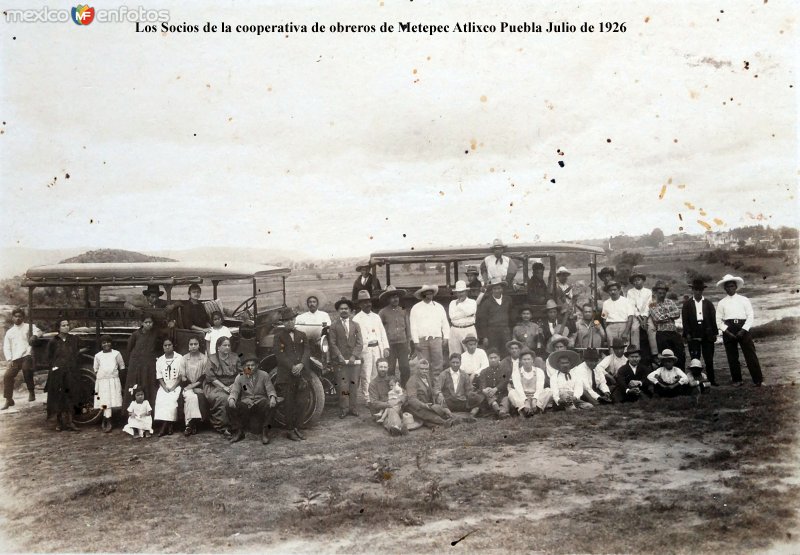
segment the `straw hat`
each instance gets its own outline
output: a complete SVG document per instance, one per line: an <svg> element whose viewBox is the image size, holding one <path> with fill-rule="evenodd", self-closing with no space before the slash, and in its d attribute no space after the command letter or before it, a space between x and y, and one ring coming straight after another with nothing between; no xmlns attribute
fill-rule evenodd
<svg viewBox="0 0 800 555"><path fill-rule="evenodd" d="M545 306L545 311L553 309L559 310L559 307L555 300L551 299L548 299Z"/></svg>
<svg viewBox="0 0 800 555"><path fill-rule="evenodd" d="M372 299L371 293L367 290L362 289L358 293L357 298L357 302L365 301L371 301Z"/></svg>
<svg viewBox="0 0 800 555"><path fill-rule="evenodd" d="M402 299L406 294L405 290L396 288L392 285L388 285L384 291L379 295L379 300L382 301L396 295Z"/></svg>
<svg viewBox="0 0 800 555"><path fill-rule="evenodd" d="M438 286L434 285L423 284L423 286L414 293L414 297L421 300L423 296L423 294L429 291L433 292L435 297L438 292Z"/></svg>
<svg viewBox="0 0 800 555"><path fill-rule="evenodd" d="M561 266L557 269L556 274L557 275L563 274L570 275L571 275L571 273L565 266Z"/></svg>
<svg viewBox="0 0 800 555"><path fill-rule="evenodd" d="M568 350L560 351L554 352L548 356L547 360L547 364L552 368L558 370L558 361L565 357L569 358L570 364L570 369L580 364L580 357L578 353L574 351Z"/></svg>
<svg viewBox="0 0 800 555"><path fill-rule="evenodd" d="M732 281L736 282L739 288L743 286L744 282L743 278L729 274L726 274L721 280L717 282L717 286L720 287L724 286L725 283Z"/></svg>
<svg viewBox="0 0 800 555"><path fill-rule="evenodd" d="M661 353L659 357L661 360L665 360L669 359L673 360L677 360L678 358L671 349L664 349Z"/></svg>
<svg viewBox="0 0 800 555"><path fill-rule="evenodd" d="M455 285L455 287L453 291L456 293L461 292L465 292L469 290L467 287L466 282L462 280L458 280Z"/></svg>
<svg viewBox="0 0 800 555"><path fill-rule="evenodd" d="M467 342L473 341L477 343L478 341L477 337L473 334L471 333L461 340L462 345L466 346Z"/></svg>
<svg viewBox="0 0 800 555"><path fill-rule="evenodd" d="M495 239L494 239L491 245L491 249L500 248L506 249L506 245L503 243L501 239L497 238Z"/></svg>
<svg viewBox="0 0 800 555"><path fill-rule="evenodd" d="M326 305L328 301L328 299L326 295L320 291L315 289L309 289L299 294L297 298L299 306L307 306L308 299L312 297L317 299L318 305L320 308Z"/></svg>
<svg viewBox="0 0 800 555"><path fill-rule="evenodd" d="M423 426L422 422L415 421L415 420L412 414L405 411L402 415L402 421L406 428L410 431L417 429Z"/></svg>
<svg viewBox="0 0 800 555"><path fill-rule="evenodd" d="M549 338L546 348L547 352L555 352L555 343L564 342L567 346L569 342L569 338L560 334L555 333Z"/></svg>
<svg viewBox="0 0 800 555"><path fill-rule="evenodd" d="M647 277L644 273L635 269L634 269L630 275L629 278L629 283L631 283L632 284L634 279L638 277L645 281L646 281Z"/></svg>

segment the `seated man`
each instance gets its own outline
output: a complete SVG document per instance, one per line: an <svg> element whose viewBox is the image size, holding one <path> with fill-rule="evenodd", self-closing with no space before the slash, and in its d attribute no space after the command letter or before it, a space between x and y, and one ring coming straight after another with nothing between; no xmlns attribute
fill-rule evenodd
<svg viewBox="0 0 800 555"><path fill-rule="evenodd" d="M548 343L546 351L547 351L548 355L559 351L564 351L568 349L569 339L563 335L556 334L551 337ZM551 367L549 363L550 362L545 362L544 368L548 376L550 376L557 372L558 368ZM548 357L548 361L551 359Z"/></svg>
<svg viewBox="0 0 800 555"><path fill-rule="evenodd" d="M594 318L595 314L593 305L590 303L582 305L582 319L576 323L576 334L574 342L574 347L580 349L591 348L601 348L607 346L607 335L605 330L599 321Z"/></svg>
<svg viewBox="0 0 800 555"><path fill-rule="evenodd" d="M430 364L425 358L419 358L416 371L412 371L406 387L406 401L405 410L412 414L414 418L429 427L452 426L456 421L449 409L434 402L435 398L429 376Z"/></svg>
<svg viewBox="0 0 800 555"><path fill-rule="evenodd" d="M540 351L542 344L542 332L538 325L532 321L532 310L530 306L524 305L520 308L520 321L514 327L512 331L512 338L522 343L523 347L528 349L536 353Z"/></svg>
<svg viewBox="0 0 800 555"><path fill-rule="evenodd" d="M484 396L484 408L501 419L509 418L508 381L510 376L504 373L500 363L500 356L496 349L490 349L488 355L488 367L484 368L480 373L479 380L479 388Z"/></svg>
<svg viewBox="0 0 800 555"><path fill-rule="evenodd" d="M643 395L651 396L650 383L646 378L650 370L646 365L642 363L640 349L630 345L625 353L627 363L618 369L615 378L615 384L611 387L612 399L616 402L630 402L638 400Z"/></svg>
<svg viewBox="0 0 800 555"><path fill-rule="evenodd" d="M517 369L519 365L519 355L522 349L522 344L516 340L508 341L505 346L508 353L506 357L502 359L500 364L503 372L509 379L513 371Z"/></svg>
<svg viewBox="0 0 800 555"><path fill-rule="evenodd" d="M562 350L553 352L547 359L547 365L556 369L550 377L550 387L552 394L552 405L557 409L574 410L578 408L592 408L593 404L580 400L584 392L584 382L583 377L573 370L580 364L580 356L575 351Z"/></svg>
<svg viewBox="0 0 800 555"><path fill-rule="evenodd" d="M245 439L245 431L253 420L261 427L261 440L264 445L270 443L270 431L274 409L277 403L277 396L268 373L258 368L258 359L254 356L250 356L244 359L242 373L236 376L229 393L227 411L229 420L235 431L230 440L231 444Z"/></svg>
<svg viewBox="0 0 800 555"><path fill-rule="evenodd" d="M484 399L483 395L475 390L470 376L460 369L461 361L461 355L453 352L449 358L450 367L442 372L440 374L434 385L434 393L437 404L445 406L452 411L461 412L469 411L471 417L475 417Z"/></svg>
<svg viewBox="0 0 800 555"><path fill-rule="evenodd" d="M649 374L647 378L653 385L653 389L655 394L661 397L672 397L694 393L699 393L699 388L690 386L688 378L684 372L675 365L677 358L670 349L664 349L659 356L661 366Z"/></svg>
<svg viewBox="0 0 800 555"><path fill-rule="evenodd" d="M382 423L385 429L392 435L402 435L404 431L402 416L402 407L406 399L405 394L394 376L388 377L389 365L388 360L380 357L377 361L377 377L369 383L369 406L370 412L377 417L377 422Z"/></svg>
<svg viewBox="0 0 800 555"><path fill-rule="evenodd" d="M527 349L520 352L520 363L518 367L511 375L511 384L513 389L509 389L508 394L509 402L518 412L521 417L530 417L537 413L543 412L552 399L551 389L547 387L545 371L540 368L534 366L534 353Z"/></svg>
<svg viewBox="0 0 800 555"><path fill-rule="evenodd" d="M619 337L613 339L611 349L611 353L601 359L596 368L605 374L606 382L610 386L616 383L616 376L619 369L627 363L627 359L624 353L626 346Z"/></svg>
<svg viewBox="0 0 800 555"><path fill-rule="evenodd" d="M576 372L582 377L584 386L583 399L591 404L596 405L601 402L606 403L611 403L612 401L609 388L603 370L597 368L600 357L597 350L591 348L584 351L584 362L575 367L571 372Z"/></svg>
<svg viewBox="0 0 800 555"><path fill-rule="evenodd" d="M545 305L546 313L546 318L540 324L545 344L547 344L552 336L557 334L566 336L571 339L575 334L577 330L574 320L570 318L569 312L565 312L563 315L559 316L559 312L560 308L555 300L549 299Z"/></svg>
<svg viewBox="0 0 800 555"><path fill-rule="evenodd" d="M473 334L469 334L461 341L466 350L461 353L461 370L468 374L473 383L476 381L482 370L489 366L489 361L487 357L486 351L478 347L478 338Z"/></svg>

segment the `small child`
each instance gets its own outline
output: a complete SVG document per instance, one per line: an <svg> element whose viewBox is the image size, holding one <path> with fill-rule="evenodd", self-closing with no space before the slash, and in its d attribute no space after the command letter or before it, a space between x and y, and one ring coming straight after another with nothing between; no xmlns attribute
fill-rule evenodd
<svg viewBox="0 0 800 555"><path fill-rule="evenodd" d="M707 393L710 389L711 385L703 368L702 362L698 359L692 359L689 364L687 377L688 379L688 385L692 388L698 388L698 393Z"/></svg>
<svg viewBox="0 0 800 555"><path fill-rule="evenodd" d="M96 374L95 383L94 409L103 409L103 415L101 428L105 433L110 432L112 428L111 417L113 408L118 408L122 406L122 397L119 371L126 368L121 354L112 348L112 338L104 334L100 339L102 350L94 356L94 370Z"/></svg>
<svg viewBox="0 0 800 555"><path fill-rule="evenodd" d="M152 409L149 403L145 398L144 390L134 385L135 390L134 401L132 401L127 410L129 415L128 423L122 430L134 437L148 437L153 433L152 424Z"/></svg>
<svg viewBox="0 0 800 555"><path fill-rule="evenodd" d="M402 396L404 392L397 379L396 376L391 376L389 379L388 403L393 407L402 403ZM387 417L389 412L393 408L388 408L383 410L379 413L375 415L379 417L377 421L382 424Z"/></svg>
<svg viewBox="0 0 800 555"><path fill-rule="evenodd" d="M653 389L655 394L662 397L674 397L691 393L691 388L688 384L689 380L686 374L679 368L675 366L677 358L671 349L664 349L659 357L661 362L662 366L650 373L647 378L653 385Z"/></svg>
<svg viewBox="0 0 800 555"><path fill-rule="evenodd" d="M223 325L224 317L222 313L218 311L216 311L211 314L212 326L209 332L205 334L206 346L206 352L209 357L216 353L216 345L218 337L232 337L232 333L227 327Z"/></svg>

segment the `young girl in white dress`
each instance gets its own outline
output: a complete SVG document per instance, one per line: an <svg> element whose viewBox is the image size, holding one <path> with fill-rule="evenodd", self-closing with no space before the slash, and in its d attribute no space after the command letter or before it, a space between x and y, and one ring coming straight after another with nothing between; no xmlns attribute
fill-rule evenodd
<svg viewBox="0 0 800 555"><path fill-rule="evenodd" d="M95 386L94 408L103 410L102 428L103 432L110 432L112 428L111 417L113 408L118 408L122 406L122 392L119 371L124 370L125 365L121 354L112 348L112 340L110 336L104 334L100 339L102 350L94 356Z"/></svg>
<svg viewBox="0 0 800 555"><path fill-rule="evenodd" d="M229 328L223 325L224 317L221 312L216 311L211 314L212 326L209 332L205 334L206 346L206 354L210 357L216 353L216 346L217 340L221 337L232 337L232 334Z"/></svg>
<svg viewBox="0 0 800 555"><path fill-rule="evenodd" d="M128 412L129 416L127 425L122 430L134 437L148 437L153 433L152 424L152 409L149 403L145 398L144 390L136 385L130 389L135 389L134 398L128 408Z"/></svg>
<svg viewBox="0 0 800 555"><path fill-rule="evenodd" d="M155 402L154 419L162 421L159 437L173 434L173 424L177 419L178 403L181 391L180 383L185 372L183 367L184 361L182 355L174 351L174 346L171 339L165 338L162 343L164 354L156 360L156 375L159 385Z"/></svg>

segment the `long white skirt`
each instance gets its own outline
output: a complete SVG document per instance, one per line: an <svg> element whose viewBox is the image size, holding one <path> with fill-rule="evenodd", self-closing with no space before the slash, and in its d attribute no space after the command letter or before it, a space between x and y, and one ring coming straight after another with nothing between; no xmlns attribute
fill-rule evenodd
<svg viewBox="0 0 800 555"><path fill-rule="evenodd" d="M187 423L193 418L201 419L202 417L199 406L199 400L197 394L191 389L186 389L183 391L184 405L184 411L185 419Z"/></svg>
<svg viewBox="0 0 800 555"><path fill-rule="evenodd" d="M112 375L97 375L95 383L95 388L94 409L104 409L104 417L111 417L111 408L117 408L122 406L122 400L121 385L119 377L115 370Z"/></svg>
<svg viewBox="0 0 800 555"><path fill-rule="evenodd" d="M182 388L179 385L176 389L168 393L161 387L158 389L155 403L154 416L154 420L168 421L172 422L176 421L179 396Z"/></svg>

